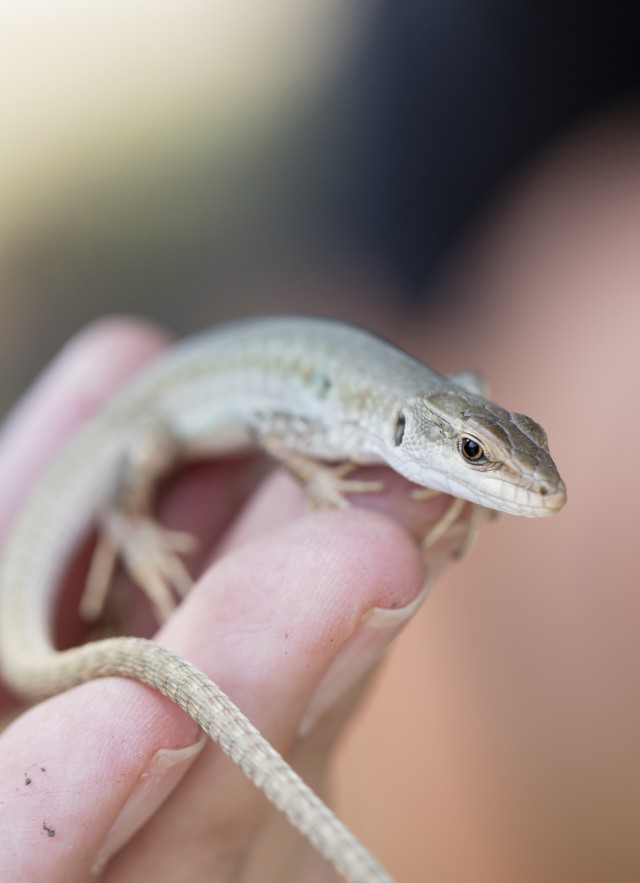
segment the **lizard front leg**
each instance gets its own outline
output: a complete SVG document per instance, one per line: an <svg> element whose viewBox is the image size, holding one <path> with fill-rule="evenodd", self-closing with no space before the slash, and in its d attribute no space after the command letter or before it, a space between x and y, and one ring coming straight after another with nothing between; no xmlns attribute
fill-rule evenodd
<svg viewBox="0 0 640 883"><path fill-rule="evenodd" d="M354 480L347 477L359 466L347 460L336 464L328 464L294 451L277 435L268 433L259 435L259 444L262 449L297 480L302 487L309 505L312 509L346 508L350 505L347 496L351 494L377 493L384 490L384 481Z"/></svg>

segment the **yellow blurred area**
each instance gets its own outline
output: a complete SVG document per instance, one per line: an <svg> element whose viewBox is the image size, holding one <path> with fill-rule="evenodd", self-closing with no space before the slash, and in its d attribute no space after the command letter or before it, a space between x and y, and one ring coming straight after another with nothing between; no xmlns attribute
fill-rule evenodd
<svg viewBox="0 0 640 883"><path fill-rule="evenodd" d="M130 188L146 194L145 181L170 189L173 179L195 164L224 173L236 149L250 154L250 145L280 126L337 61L346 43L357 3L346 10L336 3L313 4L279 0L266 4L242 2L145 2L84 3L79 0L62 0L54 4L38 0L3 4L0 12L0 90L2 161L0 165L0 254L53 212L64 225L70 199L116 200L141 213Z"/></svg>
<svg viewBox="0 0 640 883"><path fill-rule="evenodd" d="M76 0L3 3L0 13L0 349L4 353L0 405L6 408L35 373L76 330L100 315L119 312L147 314L182 334L254 310L296 309L304 297L293 284L280 281L314 238L305 177L310 166L326 166L322 137L331 138L331 112L322 110L348 60L364 21L364 4L310 3L305 0L276 0L268 4L198 0L151 2L84 3Z"/></svg>

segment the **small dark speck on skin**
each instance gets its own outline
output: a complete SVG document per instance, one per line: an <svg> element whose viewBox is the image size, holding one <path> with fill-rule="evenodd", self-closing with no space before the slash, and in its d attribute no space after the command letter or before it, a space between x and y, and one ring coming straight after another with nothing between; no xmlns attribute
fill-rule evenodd
<svg viewBox="0 0 640 883"><path fill-rule="evenodd" d="M391 609L396 609L397 607L397 602L394 601L391 605Z"/></svg>
<svg viewBox="0 0 640 883"><path fill-rule="evenodd" d="M319 372L315 372L311 378L311 384L320 399L325 398L332 386L331 380L325 375Z"/></svg>
<svg viewBox="0 0 640 883"><path fill-rule="evenodd" d="M25 774L24 781L25 785L27 785L27 786L31 784L32 780L30 777Z"/></svg>
<svg viewBox="0 0 640 883"><path fill-rule="evenodd" d="M50 827L45 821L42 826L48 837L52 838L55 837L56 833L54 828Z"/></svg>
<svg viewBox="0 0 640 883"><path fill-rule="evenodd" d="M43 773L46 772L46 768L44 767L40 767L40 769Z"/></svg>

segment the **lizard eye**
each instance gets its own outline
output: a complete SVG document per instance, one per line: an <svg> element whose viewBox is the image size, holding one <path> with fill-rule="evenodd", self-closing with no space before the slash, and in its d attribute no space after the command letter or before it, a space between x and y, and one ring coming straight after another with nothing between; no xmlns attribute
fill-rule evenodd
<svg viewBox="0 0 640 883"><path fill-rule="evenodd" d="M459 441L459 449L464 459L472 463L477 463L486 459L482 446L474 439L468 436L462 436Z"/></svg>
<svg viewBox="0 0 640 883"><path fill-rule="evenodd" d="M406 424L406 419L404 414L399 414L396 422L394 436L394 441L396 446L399 446L402 442L404 435Z"/></svg>

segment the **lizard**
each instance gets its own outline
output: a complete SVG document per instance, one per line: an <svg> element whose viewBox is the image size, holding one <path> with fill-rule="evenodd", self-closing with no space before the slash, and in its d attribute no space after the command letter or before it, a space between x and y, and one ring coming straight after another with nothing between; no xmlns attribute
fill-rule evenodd
<svg viewBox="0 0 640 883"><path fill-rule="evenodd" d="M72 439L30 495L10 530L0 565L0 673L14 692L34 702L96 677L130 677L155 689L183 708L349 883L392 883L392 878L262 736L222 690L186 660L153 641L135 637L110 637L61 651L55 648L51 631L57 588L66 561L93 524L101 530L80 607L85 619L99 617L116 558L148 595L159 619L165 619L190 580L178 554L189 546L188 536L163 529L153 518L153 490L179 459L221 456L253 448L263 449L300 481L312 506L348 506L348 495L380 491L383 483L350 479L352 469L382 462L414 484L419 494L445 493L455 500L425 542L435 542L460 515L460 501L495 510L530 517L550 516L563 508L567 492L551 457L545 431L530 418L505 410L484 398L474 374L442 375L387 341L353 325L329 319L285 316L242 320L184 340L147 366Z"/></svg>

